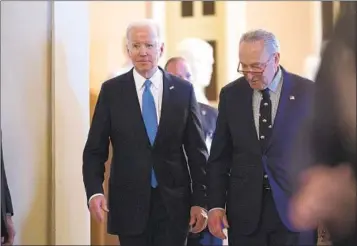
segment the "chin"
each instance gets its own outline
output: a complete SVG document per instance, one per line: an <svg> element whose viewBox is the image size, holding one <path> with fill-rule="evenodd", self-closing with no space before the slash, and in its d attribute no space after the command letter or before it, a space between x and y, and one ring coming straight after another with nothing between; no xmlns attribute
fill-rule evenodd
<svg viewBox="0 0 357 246"><path fill-rule="evenodd" d="M255 84L249 83L250 87L253 89L258 90L262 90L263 88L264 87L260 84Z"/></svg>

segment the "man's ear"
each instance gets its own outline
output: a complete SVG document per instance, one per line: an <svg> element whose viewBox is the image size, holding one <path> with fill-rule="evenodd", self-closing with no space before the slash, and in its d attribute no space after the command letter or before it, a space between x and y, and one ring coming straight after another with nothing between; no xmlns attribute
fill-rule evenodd
<svg viewBox="0 0 357 246"><path fill-rule="evenodd" d="M160 59L162 57L164 50L164 43L162 43L160 47Z"/></svg>
<svg viewBox="0 0 357 246"><path fill-rule="evenodd" d="M280 64L280 54L281 53L277 52L275 58L275 60L274 61L277 66Z"/></svg>

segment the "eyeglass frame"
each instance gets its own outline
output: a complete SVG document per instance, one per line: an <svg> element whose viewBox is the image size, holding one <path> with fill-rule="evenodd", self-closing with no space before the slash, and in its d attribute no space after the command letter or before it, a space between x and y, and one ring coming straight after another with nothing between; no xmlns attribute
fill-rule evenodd
<svg viewBox="0 0 357 246"><path fill-rule="evenodd" d="M273 53L268 59L265 63L263 63L259 64L263 67L261 70L262 71L251 71L241 70L239 69L242 63L240 61L237 69L237 72L245 76L245 75L250 74L252 74L254 76L260 76L264 73L267 66L273 57L275 57L276 53Z"/></svg>

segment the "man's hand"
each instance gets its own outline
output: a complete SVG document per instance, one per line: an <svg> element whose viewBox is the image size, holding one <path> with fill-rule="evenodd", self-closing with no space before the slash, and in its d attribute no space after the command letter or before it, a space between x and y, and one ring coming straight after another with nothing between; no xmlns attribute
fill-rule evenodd
<svg viewBox="0 0 357 246"><path fill-rule="evenodd" d="M209 231L210 231L212 235L223 240L226 239L226 235L223 233L223 229L226 228L230 228L229 227L225 210L221 209L215 209L217 210L213 210L208 213L208 223ZM223 228L222 227L223 224Z"/></svg>
<svg viewBox="0 0 357 246"><path fill-rule="evenodd" d="M103 196L105 195L100 195L93 197L89 202L89 208L91 216L98 222L100 223L103 222L104 218L104 214L103 211L105 212L109 212L107 205L106 198Z"/></svg>
<svg viewBox="0 0 357 246"><path fill-rule="evenodd" d="M6 219L7 224L8 236L7 241L3 242L3 245L13 245L14 240L15 236L15 230L14 225L12 220L12 216L8 215L7 214Z"/></svg>
<svg viewBox="0 0 357 246"><path fill-rule="evenodd" d="M193 206L192 208L191 206L190 216L190 220L189 225L192 227L191 232L194 233L198 233L202 231L206 228L207 224L207 214L206 210L198 206Z"/></svg>
<svg viewBox="0 0 357 246"><path fill-rule="evenodd" d="M321 166L312 168L303 173L301 183L300 189L295 195L292 200L291 209L291 219L297 229L309 229L316 228L319 221L325 224L332 225L334 234L342 234L351 229L355 221L357 205L356 202L356 182L353 176L353 172L348 165L342 165L332 168Z"/></svg>

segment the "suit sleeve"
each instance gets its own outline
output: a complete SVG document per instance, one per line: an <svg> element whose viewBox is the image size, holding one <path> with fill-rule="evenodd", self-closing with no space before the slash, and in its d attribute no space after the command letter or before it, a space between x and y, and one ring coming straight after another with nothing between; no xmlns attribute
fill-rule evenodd
<svg viewBox="0 0 357 246"><path fill-rule="evenodd" d="M9 214L13 215L14 212L13 211L12 201L9 186L8 188L8 184L5 170L3 158L2 147L1 150L1 174L3 189L2 187L2 192L4 192L4 195L5 203L1 203L6 205L5 211L8 215Z"/></svg>
<svg viewBox="0 0 357 246"><path fill-rule="evenodd" d="M226 199L227 185L229 177L229 171L231 163L233 146L227 120L226 103L225 92L223 88L220 94L220 98L218 110L218 115L215 132L213 136L210 155L208 162L207 172L208 184L208 209L217 208L221 208L225 209Z"/></svg>
<svg viewBox="0 0 357 246"><path fill-rule="evenodd" d="M207 206L206 191L207 184L206 175L206 168L208 153L203 133L202 125L199 108L192 85L191 87L190 94L189 112L184 135L184 148L186 153L192 181L192 192L193 190L191 205L194 206L199 206L204 208Z"/></svg>
<svg viewBox="0 0 357 246"><path fill-rule="evenodd" d="M109 152L110 123L110 113L109 109L107 91L104 83L101 88L98 99L93 116L92 121L87 140L84 150L83 155L83 168L82 166L83 179L88 201L92 195L100 193L104 195L103 187L102 185L104 180L105 166L105 162L107 161Z"/></svg>

